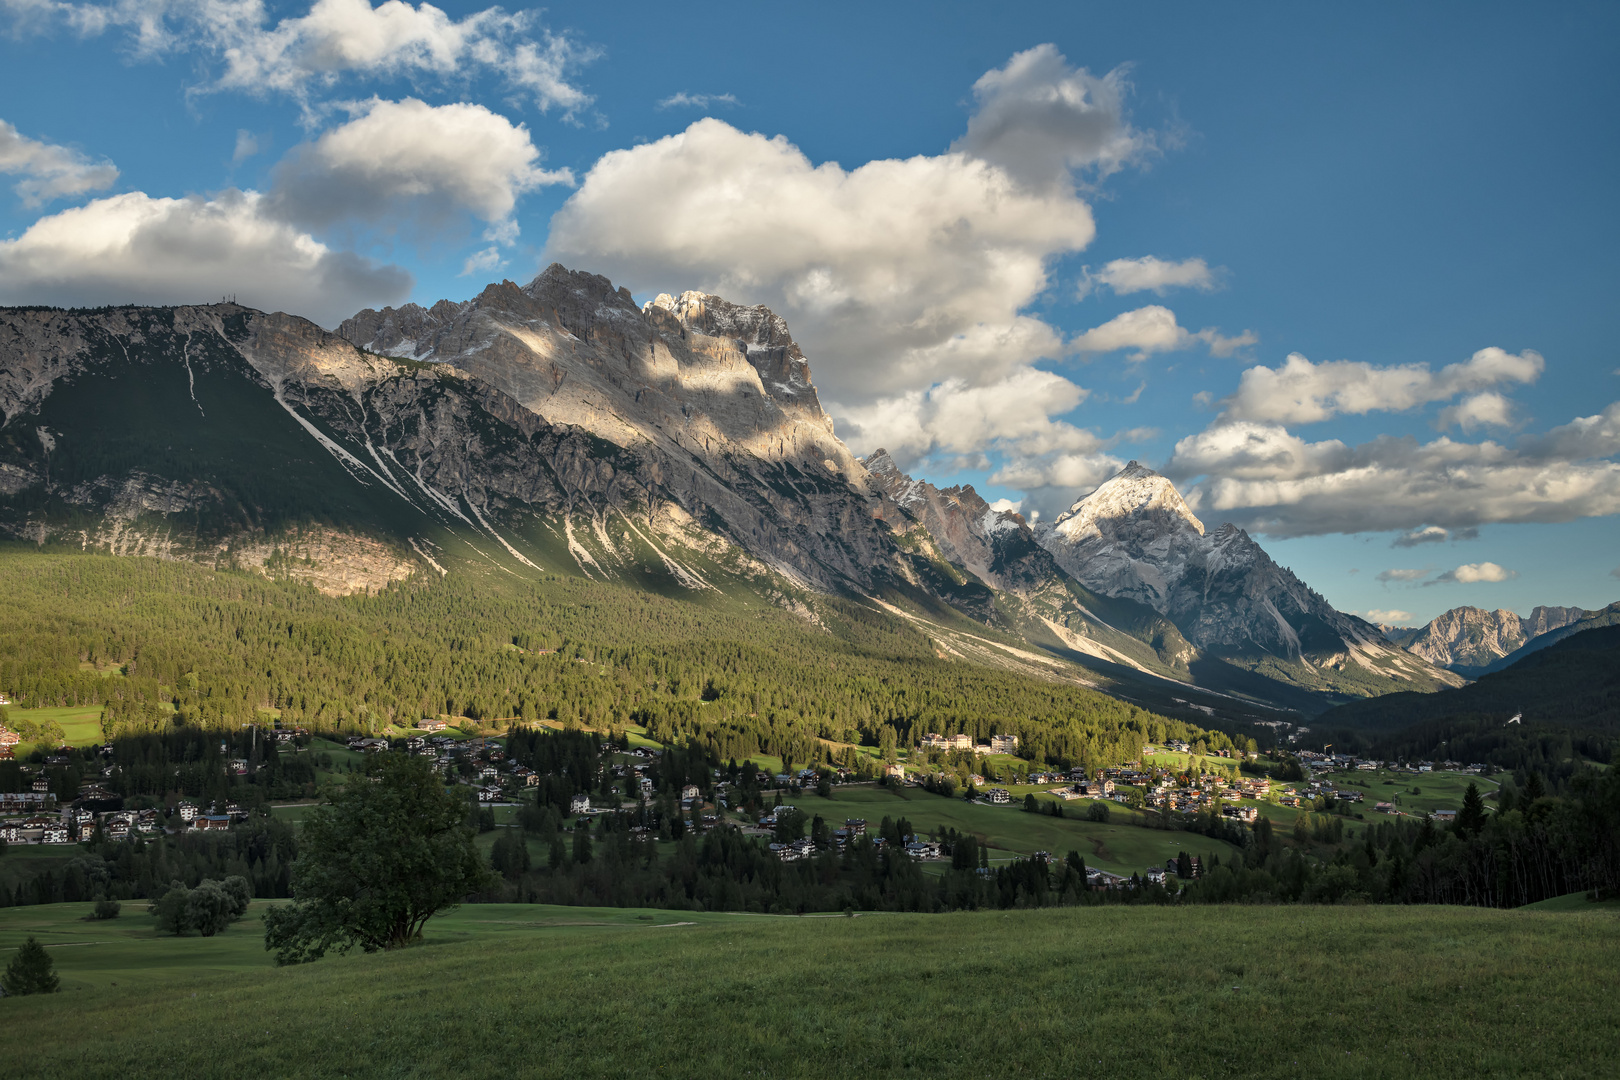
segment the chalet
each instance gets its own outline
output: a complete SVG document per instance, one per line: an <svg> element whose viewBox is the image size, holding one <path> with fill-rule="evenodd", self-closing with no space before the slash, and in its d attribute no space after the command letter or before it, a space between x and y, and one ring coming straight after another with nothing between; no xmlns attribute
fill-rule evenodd
<svg viewBox="0 0 1620 1080"><path fill-rule="evenodd" d="M230 829L231 819L229 815L221 814L199 814L192 821L193 828L205 831L224 831Z"/></svg>
<svg viewBox="0 0 1620 1080"><path fill-rule="evenodd" d="M572 797L570 804L570 814L579 814L587 812L590 808L590 800L588 795L584 794L577 794Z"/></svg>
<svg viewBox="0 0 1620 1080"><path fill-rule="evenodd" d="M1375 806L1376 811L1388 814L1393 814L1397 813L1395 806L1390 802L1378 802Z"/></svg>
<svg viewBox="0 0 1620 1080"><path fill-rule="evenodd" d="M199 808L196 804L189 802L181 801L176 808L182 822L189 823L193 822L199 812Z"/></svg>
<svg viewBox="0 0 1620 1080"><path fill-rule="evenodd" d="M41 776L32 781L32 791L36 793L48 793L50 789L50 784L48 778Z"/></svg>
<svg viewBox="0 0 1620 1080"><path fill-rule="evenodd" d="M1431 815L1434 821L1439 824L1450 824L1456 821L1457 814L1456 810L1439 810L1433 812Z"/></svg>
<svg viewBox="0 0 1620 1080"><path fill-rule="evenodd" d="M55 821L45 826L42 831L41 844L68 844L74 841L67 826L59 821Z"/></svg>
<svg viewBox="0 0 1620 1080"><path fill-rule="evenodd" d="M1000 805L1008 804L1012 801L1010 792L1002 788L991 788L986 791L985 795L990 803Z"/></svg>
<svg viewBox="0 0 1620 1080"><path fill-rule="evenodd" d="M1223 808L1222 816L1249 823L1254 823L1258 817L1258 808L1251 806L1231 806Z"/></svg>
<svg viewBox="0 0 1620 1080"><path fill-rule="evenodd" d="M939 843L931 841L914 841L906 845L906 851L909 856L916 859L936 859L941 857L941 849Z"/></svg>
<svg viewBox="0 0 1620 1080"><path fill-rule="evenodd" d="M1145 873L1145 879L1150 884L1157 884L1162 885L1166 878L1166 872L1163 867L1155 866L1149 866Z"/></svg>
<svg viewBox="0 0 1620 1080"><path fill-rule="evenodd" d="M434 718L428 718L422 720L417 726L419 730L427 732L438 732L446 730L448 724L445 720Z"/></svg>
<svg viewBox="0 0 1620 1080"><path fill-rule="evenodd" d="M501 796L501 789L496 785L486 785L478 789L478 798L480 802L492 803L499 800Z"/></svg>
<svg viewBox="0 0 1620 1080"><path fill-rule="evenodd" d="M684 803L690 803L699 799L701 795L700 789L696 785L688 784L682 787L680 794L681 801Z"/></svg>
<svg viewBox="0 0 1620 1080"><path fill-rule="evenodd" d="M0 725L0 747L10 748L15 746L22 740L18 733Z"/></svg>
<svg viewBox="0 0 1620 1080"><path fill-rule="evenodd" d="M844 821L844 830L852 837L859 837L865 834L867 827L867 821L863 819L851 818Z"/></svg>

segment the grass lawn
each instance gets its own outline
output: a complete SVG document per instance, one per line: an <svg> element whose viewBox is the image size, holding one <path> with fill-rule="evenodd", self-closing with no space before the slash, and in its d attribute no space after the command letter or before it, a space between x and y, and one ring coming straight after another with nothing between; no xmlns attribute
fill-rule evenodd
<svg viewBox="0 0 1620 1080"><path fill-rule="evenodd" d="M1021 805L985 806L929 793L921 789L868 786L839 786L830 800L809 793L784 799L785 804L798 806L808 815L820 814L838 828L845 818L864 818L874 830L883 817L906 817L920 833L948 827L972 834L990 846L993 861L1045 850L1060 858L1072 849L1080 851L1088 864L1123 876L1161 864L1184 849L1196 854L1218 854L1224 862L1238 850L1223 842L1192 833L1155 830L1113 822L1101 825L1080 818L1089 802L1083 800L1067 803L1065 818L1022 812ZM1121 807L1110 805L1121 819L1129 815Z"/></svg>
<svg viewBox="0 0 1620 1080"><path fill-rule="evenodd" d="M103 741L101 722L103 705L24 709L8 706L5 711L14 720L26 719L40 724L53 720L59 724L69 745L79 747L98 744ZM18 758L24 757L34 749L33 743L19 743L13 751Z"/></svg>
<svg viewBox="0 0 1620 1080"><path fill-rule="evenodd" d="M677 1077L1022 1076L1395 1078L1612 1075L1612 1034L1620 1025L1620 918L1612 914L1403 907L1084 908L1010 912L793 918L505 905L468 907L430 924L425 946L388 954L357 955L294 968L271 968L250 920L213 939L159 937L132 911L110 924L76 923L85 905L0 910L0 950L32 932L51 942L65 993L0 1002L0 1073L37 1078L240 1076Z"/></svg>

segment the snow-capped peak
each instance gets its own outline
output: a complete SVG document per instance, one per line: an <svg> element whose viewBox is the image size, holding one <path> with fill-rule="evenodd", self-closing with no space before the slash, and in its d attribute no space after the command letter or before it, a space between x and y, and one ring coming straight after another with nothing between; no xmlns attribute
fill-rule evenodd
<svg viewBox="0 0 1620 1080"><path fill-rule="evenodd" d="M1153 518L1163 527L1177 530L1189 528L1202 537L1205 531L1202 522L1192 513L1171 481L1153 470L1133 460L1122 470L1076 503L1054 523L1054 531L1072 541L1093 534L1100 534L1107 525L1132 519Z"/></svg>

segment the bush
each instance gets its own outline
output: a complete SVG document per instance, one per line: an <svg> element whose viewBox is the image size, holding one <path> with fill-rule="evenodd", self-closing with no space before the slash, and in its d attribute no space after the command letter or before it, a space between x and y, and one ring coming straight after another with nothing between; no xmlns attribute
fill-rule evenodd
<svg viewBox="0 0 1620 1080"><path fill-rule="evenodd" d="M1106 823L1110 818L1110 808L1106 802L1096 801L1086 811L1086 819L1093 822Z"/></svg>
<svg viewBox="0 0 1620 1080"><path fill-rule="evenodd" d="M151 905L151 911L158 922L160 930L179 936L194 932L206 937L213 936L244 915L252 897L251 887L244 877L234 875L219 881L210 879L202 881L195 889L188 889L177 881L162 898Z"/></svg>
<svg viewBox="0 0 1620 1080"><path fill-rule="evenodd" d="M54 963L45 948L31 935L11 959L0 979L0 985L7 995L26 995L40 993L54 993L60 991L59 978L54 971Z"/></svg>
<svg viewBox="0 0 1620 1080"><path fill-rule="evenodd" d="M90 918L97 920L113 919L119 916L121 909L121 904L117 900L103 899L96 901Z"/></svg>

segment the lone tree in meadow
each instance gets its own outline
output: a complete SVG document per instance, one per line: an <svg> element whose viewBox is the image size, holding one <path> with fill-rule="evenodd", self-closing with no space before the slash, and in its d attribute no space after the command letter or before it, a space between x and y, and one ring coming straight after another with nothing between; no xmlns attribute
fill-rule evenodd
<svg viewBox="0 0 1620 1080"><path fill-rule="evenodd" d="M59 978L54 970L54 963L45 948L31 935L16 952L0 977L0 985L7 995L25 995L43 993L54 993L59 991Z"/></svg>
<svg viewBox="0 0 1620 1080"><path fill-rule="evenodd" d="M265 917L267 949L276 951L278 964L317 960L330 949L342 953L359 944L366 952L403 947L419 940L426 920L453 907L469 894L491 887L496 879L474 846L464 800L448 793L428 762L419 757L386 754L370 761L365 775L352 778L305 821L292 874L293 904L271 910Z"/></svg>

